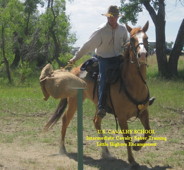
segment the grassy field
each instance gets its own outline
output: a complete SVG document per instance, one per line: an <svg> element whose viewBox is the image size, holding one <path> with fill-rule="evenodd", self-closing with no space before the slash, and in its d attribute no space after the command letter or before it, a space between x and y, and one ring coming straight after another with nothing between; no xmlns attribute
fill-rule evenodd
<svg viewBox="0 0 184 170"><path fill-rule="evenodd" d="M66 145L69 156L58 156L60 134L61 120L47 133L43 133L43 127L56 108L59 101L51 98L46 102L42 99L43 97L39 84L38 77L29 79L23 85L7 86L7 84L2 82L0 85L0 169L13 170L35 170L39 169L50 170L72 170L77 169L77 124L75 115L68 129L66 139ZM159 140L155 141L158 145L154 147L144 147L141 151L133 152L136 160L140 165L140 169L150 169L157 170L173 169L175 170L184 169L184 101L184 80L180 79L166 80L161 79L156 76L156 65L154 57L150 57L148 71L148 83L151 95L156 97L155 104L149 108L151 128L155 130L155 137L164 137L168 141ZM131 169L127 161L127 152L125 147L109 147L110 151L117 159L110 161L100 159L100 147L96 146L96 141L92 141L86 140L86 135L96 137L97 135L93 125L94 107L90 101L86 100L83 105L84 115L84 169L89 170L108 170ZM114 116L108 115L104 119L102 125L103 129L115 129ZM134 119L129 122L129 129L143 129L138 119ZM184 69L184 63L181 58L179 69Z"/></svg>

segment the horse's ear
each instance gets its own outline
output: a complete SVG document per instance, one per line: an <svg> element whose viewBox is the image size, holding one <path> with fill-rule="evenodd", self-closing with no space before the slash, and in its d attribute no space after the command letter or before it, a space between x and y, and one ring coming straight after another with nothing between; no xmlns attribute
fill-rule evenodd
<svg viewBox="0 0 184 170"><path fill-rule="evenodd" d="M132 28L128 25L126 23L126 27L129 33L132 31Z"/></svg>
<svg viewBox="0 0 184 170"><path fill-rule="evenodd" d="M148 20L142 29L145 33L148 29L149 25L149 21Z"/></svg>

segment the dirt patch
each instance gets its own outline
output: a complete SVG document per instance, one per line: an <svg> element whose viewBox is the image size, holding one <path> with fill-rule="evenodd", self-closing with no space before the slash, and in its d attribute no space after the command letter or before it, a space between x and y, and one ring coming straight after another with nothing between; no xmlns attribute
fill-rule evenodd
<svg viewBox="0 0 184 170"><path fill-rule="evenodd" d="M51 113L38 114L36 113L32 116L24 114L15 115L13 116L9 113L1 117L0 122L0 132L2 136L0 136L0 170L67 170L73 170L77 169L78 162L77 161L77 132L76 114L67 130L66 141L66 146L68 153L65 157L58 154L59 148L60 129L61 121L59 121L48 133L42 133L43 127L51 115ZM180 170L184 169L184 137L182 132L183 130L183 115L177 113L177 118L164 118L162 119L156 118L149 119L156 132L155 136L163 136L167 138L167 141L156 141L157 145L156 147L144 147L138 152L132 151L136 160L141 166L136 169L143 170L165 170L167 169ZM126 147L109 147L109 151L117 158L113 160L107 160L101 159L101 148L96 146L96 141L86 141L85 139L86 135L93 136L97 136L95 129L93 127L92 117L88 116L85 116L84 123L84 170L117 170L121 169L126 170L132 169L127 160L127 152ZM103 123L103 127L111 128L115 125L113 116L107 115ZM139 128L136 124L140 121L137 120L129 124ZM112 125L109 124L113 121Z"/></svg>
<svg viewBox="0 0 184 170"><path fill-rule="evenodd" d="M0 169L15 170L24 170L31 169L29 170L36 169L44 170L49 169L47 170L56 169L72 169L77 166L77 162L73 160L68 157L55 154L53 147L43 144L38 145L32 144L34 145L30 144L29 146L22 146L24 147L14 144L0 144L1 152L1 156L0 165L1 163Z"/></svg>

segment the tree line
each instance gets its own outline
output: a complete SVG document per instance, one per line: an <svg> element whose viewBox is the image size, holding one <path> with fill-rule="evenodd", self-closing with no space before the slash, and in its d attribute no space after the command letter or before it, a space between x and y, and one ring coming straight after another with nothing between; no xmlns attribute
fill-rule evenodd
<svg viewBox="0 0 184 170"><path fill-rule="evenodd" d="M70 57L71 58L70 54L72 47L76 40L75 34L71 33L71 27L69 18L66 14L66 4L65 0L0 0L0 71L4 69L11 84L12 80L11 71L18 68L25 69L31 64L37 67L41 67L49 62L55 62L60 66L64 66ZM181 18L182 20L174 46L170 54L169 59L166 53L165 27L166 23L165 14L166 16L165 7L167 1L163 0L130 0L128 1L122 0L120 10L123 14L121 21L125 23L131 21L134 25L138 19L138 13L143 11L143 7L148 11L155 26L156 38L156 53L158 64L158 71L160 76L168 77L178 76L178 62L184 43L184 19ZM184 0L175 0L183 5L184 5Z"/></svg>
<svg viewBox="0 0 184 170"><path fill-rule="evenodd" d="M76 42L75 34L71 33L71 27L69 18L66 14L66 4L65 0L0 0L0 69L5 68L9 82L11 83L12 81L11 71L20 67L26 67L33 62L35 66L40 67L44 65L48 62L56 62L60 66L66 65L66 62L70 56L68 56L72 48L72 45Z"/></svg>

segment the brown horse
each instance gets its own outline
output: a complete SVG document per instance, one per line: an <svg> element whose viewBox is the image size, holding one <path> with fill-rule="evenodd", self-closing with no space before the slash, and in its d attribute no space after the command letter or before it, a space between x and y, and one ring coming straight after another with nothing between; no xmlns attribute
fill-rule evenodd
<svg viewBox="0 0 184 170"><path fill-rule="evenodd" d="M122 85L121 81L116 82L115 84L111 85L110 90L111 102L108 102L110 106L112 103L120 128L124 131L128 131L128 127L127 120L133 117L138 116L142 124L146 130L150 131L149 119L148 115L149 95L149 90L146 84L146 66L148 42L148 38L146 34L147 28L148 30L148 21L143 28L132 28L126 24L127 29L130 34L130 41L127 45L124 56L124 61L121 67L121 80L123 80L123 88L121 88L121 91L119 90ZM46 130L53 126L63 113L67 104L69 105L62 118L61 142L60 143L60 153L66 153L64 142L65 138L66 130L77 108L77 96L65 99L61 99L61 100L55 113L45 127L45 131ZM87 84L87 88L84 92L84 99L87 98L91 99L97 106L98 101L97 94L93 98L93 93L94 81L88 79L84 79ZM137 165L132 153L132 146L130 146L131 140L125 140L125 144L127 144L128 157L128 161L133 165ZM136 144L145 143L148 138L150 134L145 132L143 140L134 143L133 149L137 151L142 147ZM95 114L94 119L94 123L96 130L101 130L101 124L102 118ZM110 154L106 146L102 146L102 157L109 158ZM78 76L81 74L80 67L76 67L71 72ZM126 139L130 139L130 133L124 133L123 135ZM99 134L99 136L103 137L103 134ZM103 143L106 141L102 140L101 142Z"/></svg>

